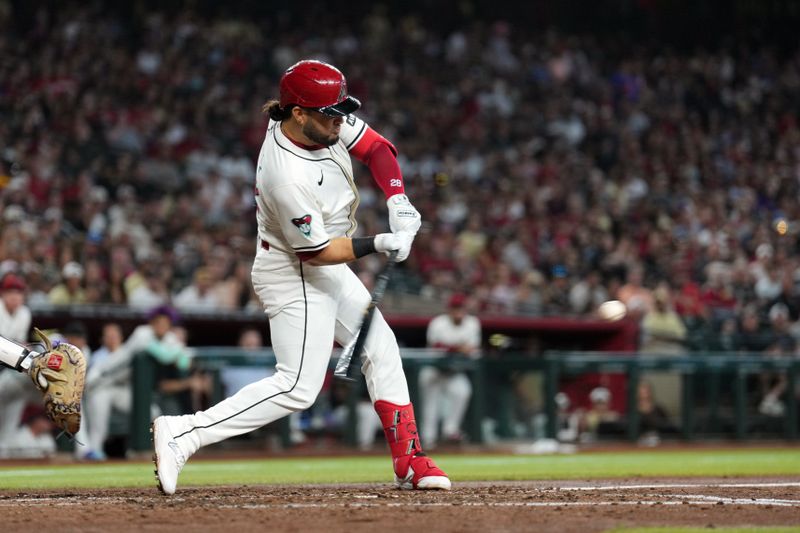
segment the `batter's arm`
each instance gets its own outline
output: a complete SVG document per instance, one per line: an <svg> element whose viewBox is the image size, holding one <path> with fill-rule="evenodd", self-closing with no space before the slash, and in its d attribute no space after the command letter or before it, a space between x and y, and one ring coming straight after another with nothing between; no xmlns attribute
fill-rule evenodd
<svg viewBox="0 0 800 533"><path fill-rule="evenodd" d="M353 261L368 254L379 252L388 253L392 251L402 251L398 256L400 261L404 260L408 255L414 236L406 232L380 234L370 237L355 238L341 237L331 239L330 244L319 251L298 253L302 261L314 266L333 265Z"/></svg>
<svg viewBox="0 0 800 533"><path fill-rule="evenodd" d="M340 138L352 156L368 166L375 182L384 193L387 199L391 197L405 192L402 174L397 159L398 151L392 143L374 130L359 118L351 114L342 125Z"/></svg>
<svg viewBox="0 0 800 533"><path fill-rule="evenodd" d="M301 252L297 254L303 262L315 266L332 265L354 261L357 258L354 253L352 239L347 237L340 237L331 239L330 244L321 250L312 252Z"/></svg>

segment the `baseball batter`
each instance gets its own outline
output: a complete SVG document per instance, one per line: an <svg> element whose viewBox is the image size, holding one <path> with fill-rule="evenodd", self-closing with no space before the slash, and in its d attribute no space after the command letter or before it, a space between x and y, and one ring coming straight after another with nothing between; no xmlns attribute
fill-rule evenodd
<svg viewBox="0 0 800 533"><path fill-rule="evenodd" d="M406 196L394 146L354 115L361 102L348 95L344 75L330 64L306 59L288 68L280 80L280 99L264 105L270 118L257 165L256 195L259 242L252 270L252 281L269 318L272 346L277 359L276 374L249 385L208 410L177 417L158 417L152 425L158 486L166 495L175 493L178 476L187 459L201 447L255 429L291 413L311 407L322 387L334 340L344 346L354 338L371 295L346 264L368 254L398 251L398 262L406 259L422 220ZM381 420L392 454L396 486L410 489L450 489L450 480L422 450L396 339L380 312L376 312L365 346L362 368L374 407ZM366 164L387 198L391 233L352 239L356 227L355 212L360 200L353 176L351 155Z"/></svg>

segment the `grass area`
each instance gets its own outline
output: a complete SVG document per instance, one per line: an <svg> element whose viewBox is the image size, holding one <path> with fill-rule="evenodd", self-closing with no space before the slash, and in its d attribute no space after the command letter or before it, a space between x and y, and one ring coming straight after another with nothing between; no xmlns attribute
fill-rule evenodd
<svg viewBox="0 0 800 533"><path fill-rule="evenodd" d="M651 477L800 476L800 449L743 449L739 450L635 451L544 456L458 455L436 455L437 463L456 481L538 480ZM226 485L290 483L294 484L384 482L392 481L391 463L388 457L363 457L303 458L277 458L258 460L190 460L181 476L180 485ZM136 487L154 485L151 462L0 467L0 489Z"/></svg>
<svg viewBox="0 0 800 533"><path fill-rule="evenodd" d="M636 528L613 529L605 533L708 533L709 529L706 527L636 527ZM714 533L799 533L800 527L714 527Z"/></svg>

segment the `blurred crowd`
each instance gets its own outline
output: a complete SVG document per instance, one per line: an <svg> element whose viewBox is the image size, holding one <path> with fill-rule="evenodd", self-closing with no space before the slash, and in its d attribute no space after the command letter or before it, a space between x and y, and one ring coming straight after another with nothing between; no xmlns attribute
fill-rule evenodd
<svg viewBox="0 0 800 533"><path fill-rule="evenodd" d="M454 291L469 290L477 313L586 316L608 299L621 299L635 318L652 318L643 340L696 348L794 351L798 334L800 259L795 252L799 235L800 133L797 122L800 84L800 51L788 55L766 46L678 52L604 38L529 31L508 22L474 23L449 33L437 31L435 22L411 16L392 21L378 6L358 25L318 25L312 20L204 19L188 10L175 17L152 12L130 20L86 6L52 11L42 6L26 33L15 31L8 11L0 12L0 112L0 270L24 277L30 306L111 303L149 309L168 302L182 309L259 309L248 278L256 241L253 195L254 165L267 122L259 107L275 94L280 73L297 59L313 57L333 62L347 75L350 93L364 101L361 116L397 146L408 194L426 221L397 286L420 294L438 308ZM384 203L366 168L358 168L360 234L375 234L388 228ZM378 261L361 261L364 277L379 267Z"/></svg>

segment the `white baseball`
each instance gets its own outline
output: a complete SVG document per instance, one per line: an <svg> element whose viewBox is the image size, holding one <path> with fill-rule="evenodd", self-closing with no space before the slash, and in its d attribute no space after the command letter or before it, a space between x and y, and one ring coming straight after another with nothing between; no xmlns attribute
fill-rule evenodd
<svg viewBox="0 0 800 533"><path fill-rule="evenodd" d="M611 300L603 303L598 307L598 316L604 320L613 321L619 320L625 317L627 310L625 304L618 300Z"/></svg>

